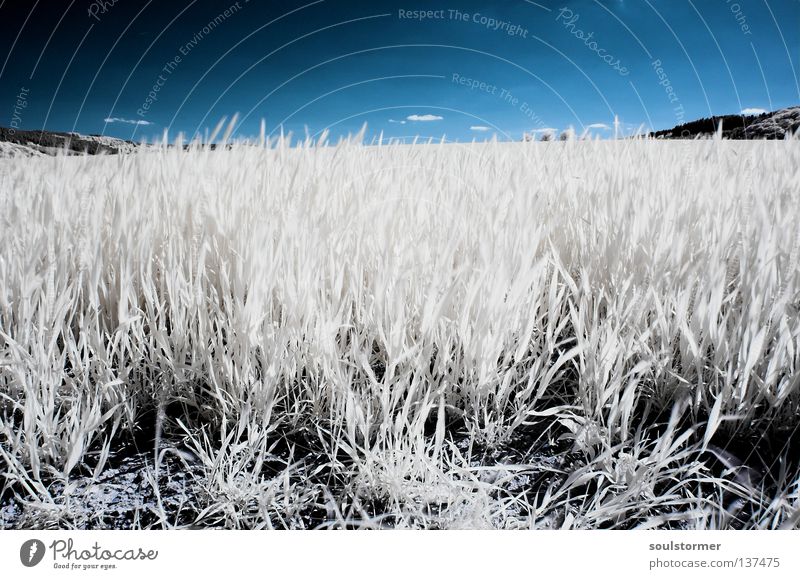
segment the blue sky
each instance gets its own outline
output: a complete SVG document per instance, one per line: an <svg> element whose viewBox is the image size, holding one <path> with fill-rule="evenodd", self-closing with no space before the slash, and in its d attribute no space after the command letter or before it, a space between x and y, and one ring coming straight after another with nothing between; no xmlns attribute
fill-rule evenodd
<svg viewBox="0 0 800 579"><path fill-rule="evenodd" d="M660 129L705 116L736 113L746 109L772 110L800 103L800 1L794 0L608 0L457 2L344 2L331 0L271 2L241 0L164 2L141 0L0 0L0 126L82 132L138 139L168 134L204 132L222 117L240 113L237 136L257 135L262 118L269 132L317 133L328 127L334 136L355 132L366 122L371 135L390 137L432 136L464 141L489 138L518 139L525 133L567 129L610 137L615 116L626 133L641 127Z"/></svg>

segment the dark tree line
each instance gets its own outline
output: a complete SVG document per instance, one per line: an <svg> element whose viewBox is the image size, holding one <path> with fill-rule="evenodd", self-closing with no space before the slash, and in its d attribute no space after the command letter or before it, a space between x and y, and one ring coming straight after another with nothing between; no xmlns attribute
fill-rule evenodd
<svg viewBox="0 0 800 579"><path fill-rule="evenodd" d="M714 135L722 122L723 136L731 138L746 138L747 127L760 120L768 117L773 113L765 113L760 115L726 115L703 118L679 125L671 129L663 130L651 133L654 137L671 138L693 138L699 135Z"/></svg>

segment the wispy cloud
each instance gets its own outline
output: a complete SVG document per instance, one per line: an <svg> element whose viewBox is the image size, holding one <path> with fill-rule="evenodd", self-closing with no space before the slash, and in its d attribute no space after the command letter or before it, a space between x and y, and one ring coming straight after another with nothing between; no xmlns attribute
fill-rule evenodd
<svg viewBox="0 0 800 579"><path fill-rule="evenodd" d="M587 126L588 129L596 129L609 130L610 126L604 123L594 123Z"/></svg>
<svg viewBox="0 0 800 579"><path fill-rule="evenodd" d="M769 112L766 110L761 108L757 108L753 107L751 108L745 108L741 110L741 114L744 115L758 115L763 114Z"/></svg>
<svg viewBox="0 0 800 579"><path fill-rule="evenodd" d="M154 124L145 120L133 120L122 118L111 117L103 119L107 123L122 123L145 126L146 125L150 125Z"/></svg>
<svg viewBox="0 0 800 579"><path fill-rule="evenodd" d="M555 128L538 128L540 129L535 129L531 132L536 133L557 133L559 129Z"/></svg>
<svg viewBox="0 0 800 579"><path fill-rule="evenodd" d="M436 115L429 114L421 115L414 114L405 118L409 121L416 121L423 122L438 121L443 119L443 117Z"/></svg>
<svg viewBox="0 0 800 579"><path fill-rule="evenodd" d="M401 120L389 119L388 123L402 124L406 124L406 122L405 120Z"/></svg>
<svg viewBox="0 0 800 579"><path fill-rule="evenodd" d="M485 132L490 130L490 127L479 125L473 125L475 126L470 126L470 130L474 131Z"/></svg>

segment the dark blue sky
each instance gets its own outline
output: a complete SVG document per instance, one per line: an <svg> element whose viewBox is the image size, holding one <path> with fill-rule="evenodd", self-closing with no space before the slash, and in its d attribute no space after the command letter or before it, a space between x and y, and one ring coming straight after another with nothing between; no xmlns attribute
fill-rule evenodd
<svg viewBox="0 0 800 579"><path fill-rule="evenodd" d="M626 133L641 125L660 129L700 117L758 109L772 110L800 103L800 0L561 0L473 2L387 2L208 0L173 2L150 0L0 0L0 126L99 133L135 139L182 131L190 135L214 126L222 116L240 113L239 136L257 135L262 117L268 129L316 133L329 126L333 136L355 131L367 121L370 134L440 136L462 141L492 136L519 139L524 132L573 127L608 136L616 114Z"/></svg>

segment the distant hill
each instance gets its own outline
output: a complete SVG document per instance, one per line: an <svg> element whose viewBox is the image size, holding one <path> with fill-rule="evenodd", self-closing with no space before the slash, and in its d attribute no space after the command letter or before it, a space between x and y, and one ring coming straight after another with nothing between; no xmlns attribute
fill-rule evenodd
<svg viewBox="0 0 800 579"><path fill-rule="evenodd" d="M788 134L795 134L800 128L800 107L792 107L758 115L724 115L701 119L679 125L671 129L658 131L649 134L654 137L668 139L690 139L698 137L715 135L721 123L723 138L740 140L745 139L782 139Z"/></svg>
<svg viewBox="0 0 800 579"><path fill-rule="evenodd" d="M11 129L0 127L0 158L31 157L57 154L64 151L69 155L77 155L86 153L91 155L102 154L126 154L152 147L152 145L100 135L85 135L74 132L32 131ZM213 150L219 147L230 148L231 144L220 144L212 143L205 146ZM184 143L182 148L189 149L190 143ZM167 147L174 147L172 143Z"/></svg>
<svg viewBox="0 0 800 579"><path fill-rule="evenodd" d="M0 156L10 157L23 156L36 156L40 154L46 154L53 155L60 151L66 150L67 154L80 154L84 153L93 154L103 153L114 154L131 152L137 149L140 145L134 142L100 135L83 135L72 132L31 131L17 130L0 127L0 152Z"/></svg>

